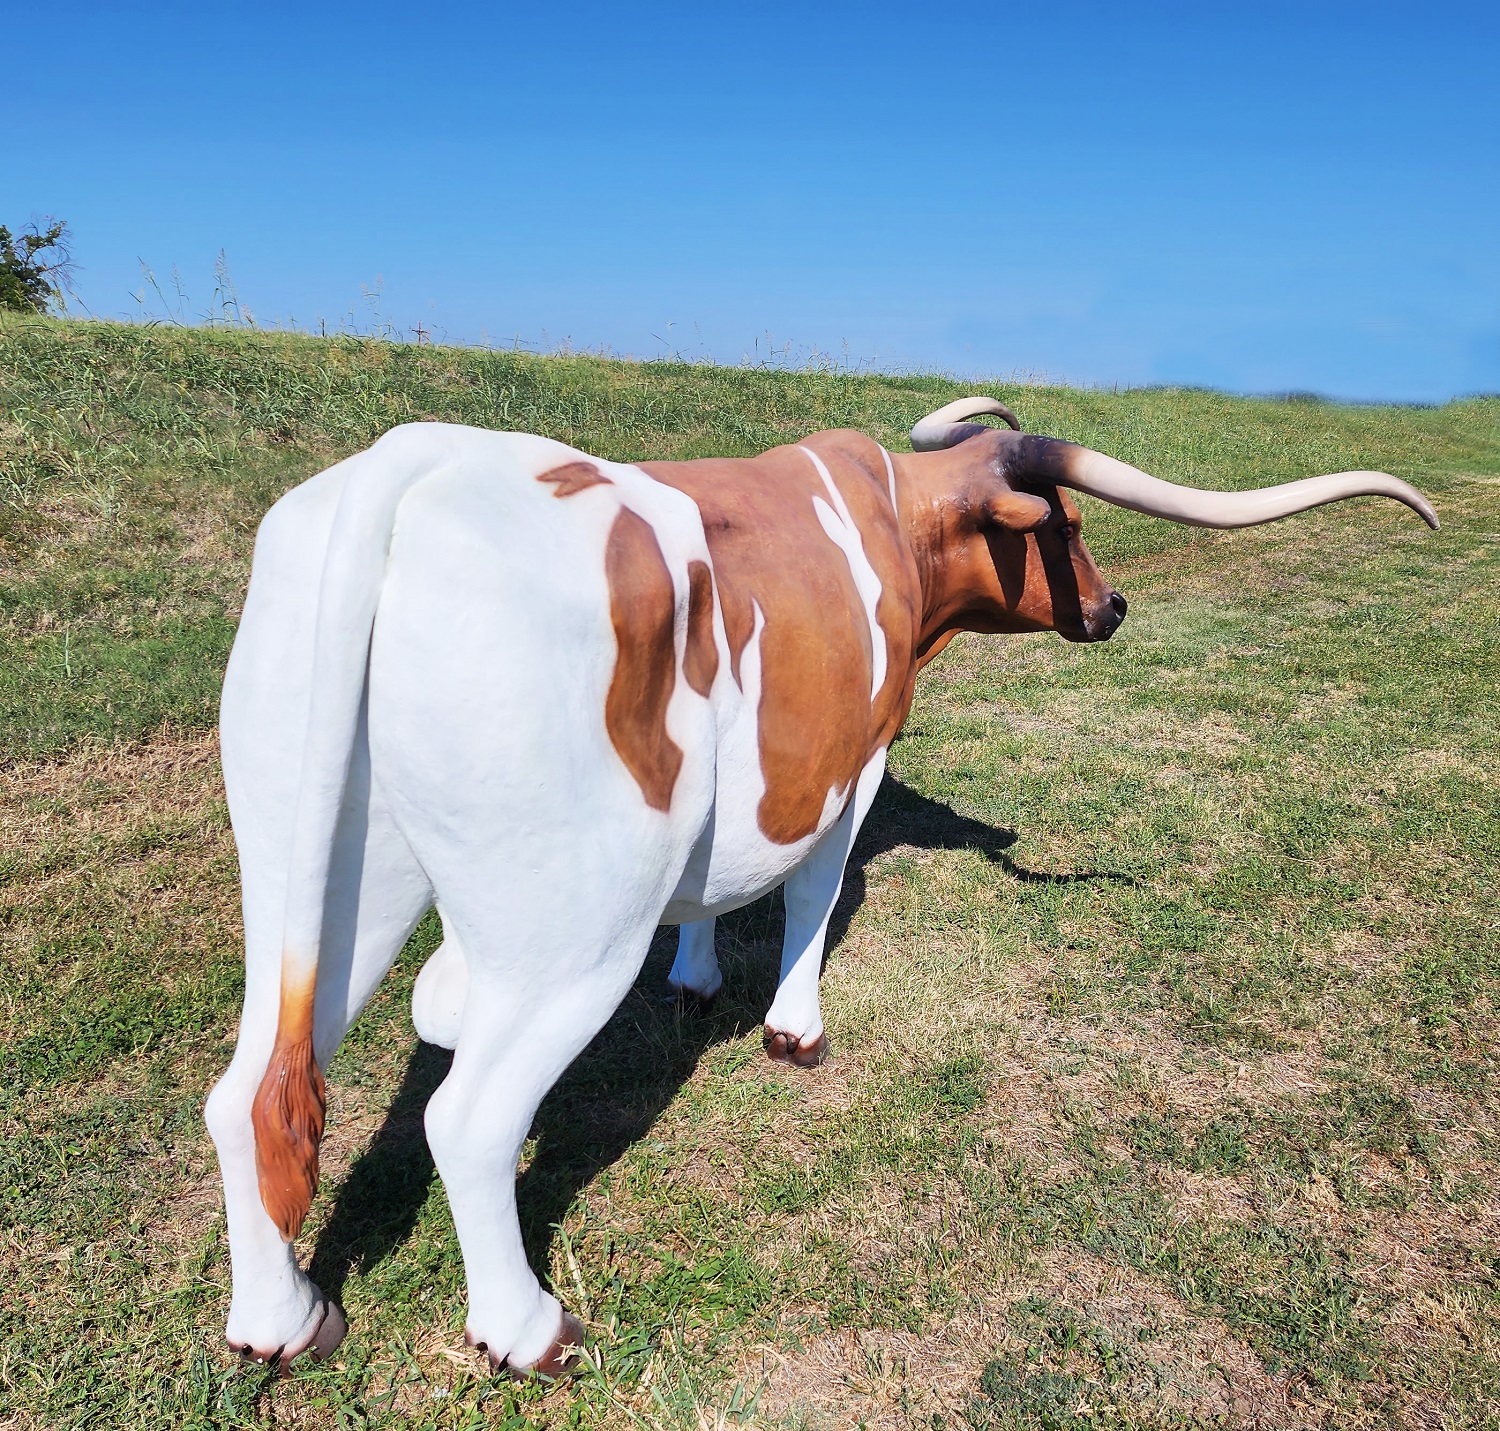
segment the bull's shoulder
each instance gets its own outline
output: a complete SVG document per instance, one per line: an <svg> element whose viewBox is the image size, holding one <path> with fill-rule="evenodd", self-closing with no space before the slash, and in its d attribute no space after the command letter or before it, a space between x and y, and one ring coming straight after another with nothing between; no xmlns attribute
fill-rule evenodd
<svg viewBox="0 0 1500 1431"><path fill-rule="evenodd" d="M792 843L816 831L832 797L848 791L893 720L900 722L918 606L915 565L901 535L882 448L860 434L833 432L770 450L753 458L646 464L650 476L691 496L700 508L724 625L732 677L745 688L746 671L758 670L757 720L761 770L767 787L757 814L761 832L776 843ZM748 666L745 655L754 641L757 660Z"/></svg>
<svg viewBox="0 0 1500 1431"><path fill-rule="evenodd" d="M889 467L886 451L881 443L865 434L853 429L828 429L811 434L796 445L811 448L826 457L836 456L847 461L883 488Z"/></svg>
<svg viewBox="0 0 1500 1431"><path fill-rule="evenodd" d="M705 530L725 541L757 548L773 537L780 543L797 543L804 538L816 547L823 545L816 503L828 499L825 479L809 453L818 454L859 529L895 535L897 524L881 447L853 431L816 434L803 442L783 445L749 458L727 458L643 463L640 468L660 483L689 495L699 508Z"/></svg>

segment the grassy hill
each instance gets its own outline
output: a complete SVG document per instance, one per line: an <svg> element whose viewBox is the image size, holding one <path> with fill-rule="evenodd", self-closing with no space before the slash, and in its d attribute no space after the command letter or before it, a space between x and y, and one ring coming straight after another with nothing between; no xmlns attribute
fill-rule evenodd
<svg viewBox="0 0 1500 1431"><path fill-rule="evenodd" d="M519 1195L533 1259L595 1334L596 1367L576 1385L544 1392L490 1381L462 1346L462 1265L421 1134L421 1107L447 1065L410 1031L409 986L437 931L425 924L333 1066L327 1181L302 1245L354 1328L334 1363L279 1383L220 1352L228 1258L201 1097L229 1057L239 993L237 885L211 730L257 519L280 492L398 422L428 417L545 432L614 459L748 453L825 426L855 425L899 447L913 419L963 390L939 378L758 371L397 346L375 341L0 319L0 963L0 1422L24 1426L437 1425L1080 1427L1098 1425L1489 1425L1500 1415L1500 1166L1495 1111L1500 831L1500 399L1421 409L1238 399L1203 391L994 388L1027 422L1198 486L1251 486L1319 471L1383 467L1423 486L1445 520L1435 535L1395 504L1361 500L1244 533L1201 533L1086 502L1089 545L1132 606L1119 638L1096 650L1045 638L962 638L929 670L848 880L823 987L835 1061L810 1075L767 1065L757 1031L773 987L781 912L770 899L722 922L726 991L712 1017L686 1020L659 999L671 945L660 939L636 990L540 1112Z"/></svg>

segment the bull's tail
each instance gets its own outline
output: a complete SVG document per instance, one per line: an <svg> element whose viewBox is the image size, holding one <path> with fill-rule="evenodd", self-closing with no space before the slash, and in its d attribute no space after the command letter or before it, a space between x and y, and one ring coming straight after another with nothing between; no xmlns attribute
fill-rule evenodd
<svg viewBox="0 0 1500 1431"><path fill-rule="evenodd" d="M257 1177L263 1205L287 1243L295 1239L310 1208L319 1180L319 1147L324 1130L326 1101L325 1081L313 1049L312 1028L313 988L289 994L283 983L276 1040L266 1073L252 1105Z"/></svg>
<svg viewBox="0 0 1500 1431"><path fill-rule="evenodd" d="M263 1205L285 1239L292 1242L303 1224L318 1185L319 1146L324 1128L326 1097L315 1034L315 995L329 871L364 695L370 643L398 502L414 484L435 470L448 445L439 426L396 428L366 452L349 459L350 470L332 523L318 599L308 722L290 851L285 909L278 1025L270 1061L252 1106L258 1184Z"/></svg>

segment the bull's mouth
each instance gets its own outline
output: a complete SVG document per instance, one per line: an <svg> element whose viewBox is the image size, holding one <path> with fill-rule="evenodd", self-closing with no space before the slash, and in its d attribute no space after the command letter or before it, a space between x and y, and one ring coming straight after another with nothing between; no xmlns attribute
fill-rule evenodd
<svg viewBox="0 0 1500 1431"><path fill-rule="evenodd" d="M1065 640L1074 644L1096 644L1109 641L1118 629L1121 623L1116 621L1091 623L1081 628L1073 630L1059 630L1058 634Z"/></svg>
<svg viewBox="0 0 1500 1431"><path fill-rule="evenodd" d="M1127 607L1126 599L1117 592L1113 592L1107 601L1094 610L1084 621L1081 635L1069 635L1067 639L1089 643L1109 641L1124 623Z"/></svg>

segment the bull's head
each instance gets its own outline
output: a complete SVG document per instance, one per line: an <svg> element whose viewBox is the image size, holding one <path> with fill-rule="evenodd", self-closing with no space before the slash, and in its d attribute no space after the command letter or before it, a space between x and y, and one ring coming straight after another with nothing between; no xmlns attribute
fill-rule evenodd
<svg viewBox="0 0 1500 1431"><path fill-rule="evenodd" d="M924 569L925 610L919 656L934 656L957 629L1005 632L1055 630L1071 641L1105 641L1119 628L1126 612L1126 600L1104 580L1082 540L1080 512L1066 489L1088 493L1114 505L1196 526L1239 528L1275 520L1323 504L1360 495L1383 495L1405 503L1436 529L1437 515L1419 491L1389 474L1362 471L1325 475L1245 492L1205 491L1165 482L1117 460L1066 441L1021 433L1013 412L991 397L968 397L949 404L919 421L910 434L915 452L948 454L945 460L926 459L910 466L914 498L928 507L926 548L916 554ZM1012 430L997 429L963 420L982 414L1000 415Z"/></svg>

